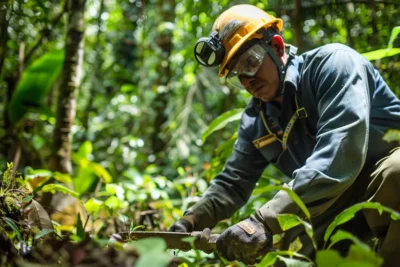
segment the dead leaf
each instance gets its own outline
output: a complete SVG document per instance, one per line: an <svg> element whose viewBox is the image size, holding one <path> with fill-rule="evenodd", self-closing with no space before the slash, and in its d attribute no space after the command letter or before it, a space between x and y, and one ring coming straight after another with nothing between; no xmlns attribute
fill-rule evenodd
<svg viewBox="0 0 400 267"><path fill-rule="evenodd" d="M53 225L49 215L48 214L41 204L40 204L36 201L32 199L30 212L28 214L28 219L38 226L41 230L46 229L53 229Z"/></svg>

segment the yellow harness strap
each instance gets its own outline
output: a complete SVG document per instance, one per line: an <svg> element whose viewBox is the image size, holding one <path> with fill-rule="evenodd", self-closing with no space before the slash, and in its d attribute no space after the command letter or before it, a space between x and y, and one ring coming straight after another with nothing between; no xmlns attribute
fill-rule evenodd
<svg viewBox="0 0 400 267"><path fill-rule="evenodd" d="M296 112L293 114L291 118L284 131L282 139L281 139L277 136L281 134L281 130L278 134L272 132L268 126L268 125L265 118L264 113L262 109L259 111L264 125L269 134L269 135L273 135L279 142L281 142L283 150L287 150L287 142L291 131L297 119L302 119L307 117L307 113L304 107L299 107L297 97L297 95L295 95Z"/></svg>

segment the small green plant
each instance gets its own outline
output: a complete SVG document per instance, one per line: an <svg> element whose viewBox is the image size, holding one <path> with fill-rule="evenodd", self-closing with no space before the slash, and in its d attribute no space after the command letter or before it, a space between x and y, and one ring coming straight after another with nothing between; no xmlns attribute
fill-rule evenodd
<svg viewBox="0 0 400 267"><path fill-rule="evenodd" d="M294 192L287 188L273 186L263 189L267 191L272 190L285 190L296 203L306 216L306 220L292 214L284 214L278 215L278 220L282 229L285 231L301 224L304 228L312 243L317 252L315 262L298 252L302 245L299 239L295 240L288 251L277 251L268 253L257 266L260 267L265 267L273 265L276 261L280 260L284 262L289 266L339 266L339 264L346 262L346 264L360 264L361 261L365 266L379 266L383 263L383 259L367 244L361 241L353 234L340 230L334 231L337 227L353 219L356 213L364 209L375 209L381 214L385 212L389 213L392 220L400 220L400 213L382 205L380 203L366 202L359 203L352 206L338 214L326 230L324 237L325 245L321 248L317 248L312 225L310 222L310 214L302 201ZM351 245L347 257L340 256L339 252L332 249L332 245L345 240L350 240L353 244Z"/></svg>
<svg viewBox="0 0 400 267"><path fill-rule="evenodd" d="M9 163L0 181L0 234L4 235L12 241L17 249L22 249L30 246L36 241L44 237L53 231L53 225L49 216L40 204L33 199L32 192L26 187L26 183L13 168L13 164Z"/></svg>

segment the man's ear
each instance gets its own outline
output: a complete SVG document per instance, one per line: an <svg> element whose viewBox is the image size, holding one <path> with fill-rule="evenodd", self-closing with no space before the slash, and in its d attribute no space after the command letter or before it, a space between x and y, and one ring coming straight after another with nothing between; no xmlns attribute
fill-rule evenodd
<svg viewBox="0 0 400 267"><path fill-rule="evenodd" d="M284 55L285 51L285 45L283 39L280 35L274 35L270 43L271 46L275 51L279 57L282 57Z"/></svg>

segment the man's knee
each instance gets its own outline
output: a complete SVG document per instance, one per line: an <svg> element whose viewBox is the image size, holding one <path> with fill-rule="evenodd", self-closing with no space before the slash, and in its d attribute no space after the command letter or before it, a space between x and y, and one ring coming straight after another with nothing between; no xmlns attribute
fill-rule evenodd
<svg viewBox="0 0 400 267"><path fill-rule="evenodd" d="M377 202L382 205L393 209L399 211L400 203L400 149L396 149L379 163L375 172L371 175L372 181L368 188L366 201ZM385 236L388 227L392 220L391 219L390 214L386 213L381 214L376 210L372 209L368 209L363 211L369 225L377 237Z"/></svg>

